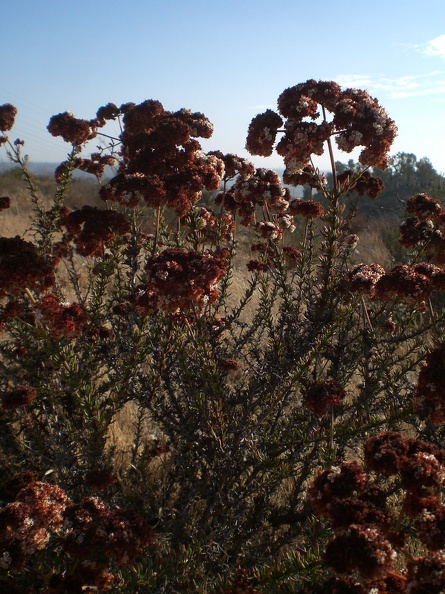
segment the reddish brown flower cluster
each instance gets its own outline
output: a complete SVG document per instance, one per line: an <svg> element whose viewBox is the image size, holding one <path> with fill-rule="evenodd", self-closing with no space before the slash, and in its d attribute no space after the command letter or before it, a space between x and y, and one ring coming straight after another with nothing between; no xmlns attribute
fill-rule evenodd
<svg viewBox="0 0 445 594"><path fill-rule="evenodd" d="M268 271L270 267L268 263L264 261L257 259L252 259L247 262L246 266L249 272L264 272Z"/></svg>
<svg viewBox="0 0 445 594"><path fill-rule="evenodd" d="M292 186L302 186L306 185L313 188L320 189L324 187L327 183L325 176L310 166L305 166L300 172L290 173L287 169L283 173L283 183Z"/></svg>
<svg viewBox="0 0 445 594"><path fill-rule="evenodd" d="M207 303L213 303L218 298L217 285L227 270L227 250L223 250L217 255L207 252L200 252L178 248L167 248L159 254L150 259L146 264L147 282L138 288L132 299L133 306L143 315L158 310L172 314L181 314L192 310L199 313Z"/></svg>
<svg viewBox="0 0 445 594"><path fill-rule="evenodd" d="M64 514L64 537L63 548L71 557L81 562L87 562L92 559L106 567L112 559L120 567L130 566L134 561L152 541L153 537L152 531L143 518L130 509L113 509L98 497L87 497L77 504L73 504L67 507Z"/></svg>
<svg viewBox="0 0 445 594"><path fill-rule="evenodd" d="M433 259L439 264L445 264L445 209L439 201L430 197L428 194L422 193L409 198L406 205L407 213L414 216L409 217L401 224L400 231L400 241L402 245L409 248L421 245L425 254Z"/></svg>
<svg viewBox="0 0 445 594"><path fill-rule="evenodd" d="M52 264L45 258L37 253L36 247L31 243L24 240L18 236L12 238L0 237L0 296L8 295L19 295L25 288L42 292L48 289L54 282L55 278Z"/></svg>
<svg viewBox="0 0 445 594"><path fill-rule="evenodd" d="M48 294L34 305L35 319L37 324L41 325L48 329L50 336L57 339L64 338L68 340L72 340L80 334L87 321L87 316L85 312L78 303L69 304L60 302L58 298L52 294Z"/></svg>
<svg viewBox="0 0 445 594"><path fill-rule="evenodd" d="M337 501L343 499L352 497L364 492L367 486L368 478L364 470L357 461L343 462L340 467L336 467L320 470L311 485L308 491L308 496L315 513L320 517L330 518Z"/></svg>
<svg viewBox="0 0 445 594"><path fill-rule="evenodd" d="M203 207L198 206L194 206L187 215L183 217L181 221L184 226L189 229L192 235L196 238L196 233L199 237L199 242L217 243L222 240L228 242L232 241L235 225L232 216L225 213L218 215Z"/></svg>
<svg viewBox="0 0 445 594"><path fill-rule="evenodd" d="M18 386L13 389L6 390L0 393L0 398L1 404L5 410L9 410L18 408L30 404L36 397L36 390L29 386Z"/></svg>
<svg viewBox="0 0 445 594"><path fill-rule="evenodd" d="M362 172L357 177L357 173L351 170L347 170L337 176L337 181L340 191L348 193L355 192L360 196L367 195L369 198L374 199L378 197L384 189L384 185L382 179L372 175L367 171Z"/></svg>
<svg viewBox="0 0 445 594"><path fill-rule="evenodd" d="M70 501L65 492L57 486L41 482L32 482L19 492L14 502L7 504L0 509L0 570L16 570L21 568L35 552L45 548L52 535L62 532L63 514Z"/></svg>
<svg viewBox="0 0 445 594"><path fill-rule="evenodd" d="M17 112L17 108L12 105L7 103L0 106L0 131L3 132L9 131L13 126Z"/></svg>
<svg viewBox="0 0 445 594"><path fill-rule="evenodd" d="M216 204L223 205L226 210L234 215L237 214L241 217L241 224L248 227L254 220L257 207L262 207L270 213L274 212L280 214L284 213L288 206L289 196L289 192L284 188L278 175L275 171L262 168L258 168L255 174L247 179L240 177L230 190L224 193L221 192L216 198Z"/></svg>
<svg viewBox="0 0 445 594"><path fill-rule="evenodd" d="M73 145L74 146L80 146L89 140L93 139L97 134L94 125L89 121L77 118L70 112L63 112L51 117L47 128L51 135L57 137L62 137L64 141Z"/></svg>
<svg viewBox="0 0 445 594"><path fill-rule="evenodd" d="M368 478L362 467L356 462L345 462L341 466L320 471L308 491L309 500L316 514L330 519L336 535L326 547L325 562L339 573L350 573L356 569L366 578L375 578L384 575L391 567L395 554L390 543L384 536L388 531L390 523L385 494L374 485L368 482Z"/></svg>
<svg viewBox="0 0 445 594"><path fill-rule="evenodd" d="M375 285L374 290L374 296L375 300L385 302L396 299L408 305L416 305L422 309L425 307L425 302L430 297L433 287L430 279L425 275L419 272L413 267L406 265L397 265L391 270L381 276Z"/></svg>
<svg viewBox="0 0 445 594"><path fill-rule="evenodd" d="M373 297L375 293L375 287L379 279L385 274L385 270L378 264L372 264L368 265L362 263L357 265L351 270L347 274L342 285L343 290L351 292L356 292Z"/></svg>
<svg viewBox="0 0 445 594"><path fill-rule="evenodd" d="M345 592L377 592L442 592L442 588L429 590L429 583L424 568L442 564L442 550L445 545L445 506L438 495L442 491L445 479L445 451L430 443L412 438L405 438L398 432L385 432L367 440L364 452L365 461L370 469L385 476L398 475L400 483L406 494L401 510L394 510L388 505L391 489L383 492L357 462L345 462L338 468L332 468L319 471L308 491L308 497L316 514L330 520L335 536L327 545L323 561L337 572L349 574L358 571L368 581L357 585L367 589L349 590L350 581L333 577L322 586L335 585L334 591ZM396 554L394 548L404 547L406 535L400 518L404 515L412 520L416 535L429 551L425 556L408 561L406 576L390 571ZM349 586L344 590L340 588L340 583Z"/></svg>
<svg viewBox="0 0 445 594"><path fill-rule="evenodd" d="M71 162L64 161L56 168L54 176L57 183L61 182L66 174L68 165L71 168L77 169L96 176L97 179L101 179L107 166L114 166L117 162L115 158L109 155L102 155L98 153L92 153L90 159L82 158L78 157Z"/></svg>
<svg viewBox="0 0 445 594"><path fill-rule="evenodd" d="M414 404L417 412L423 419L428 418L435 426L445 422L445 386L444 382L445 372L445 346L440 346L429 353L426 358L426 363L421 369L419 373L417 386L414 395Z"/></svg>
<svg viewBox="0 0 445 594"><path fill-rule="evenodd" d="M252 154L262 156L271 156L278 130L283 124L282 118L272 110L268 109L262 114L260 114L253 118L249 127L246 143L247 150Z"/></svg>
<svg viewBox="0 0 445 594"><path fill-rule="evenodd" d="M63 573L55 573L51 578L49 592L68 592L105 591L118 577L108 571L112 562L122 568L131 565L153 540L152 530L143 517L131 509L112 508L99 498L86 498L78 503L73 503L62 489L55 485L36 481L29 472L29 482L15 494L15 500L0 507L0 572L7 576L24 567L32 568L35 554L42 550L52 551L54 546L67 555L59 559L65 567Z"/></svg>
<svg viewBox="0 0 445 594"><path fill-rule="evenodd" d="M351 573L356 570L365 578L375 578L386 574L391 568L396 554L389 542L383 538L379 530L365 526L352 524L346 531L336 535L327 545L324 558L327 565L339 573Z"/></svg>
<svg viewBox="0 0 445 594"><path fill-rule="evenodd" d="M84 256L102 256L105 247L111 243L115 238L127 234L130 230L130 224L126 216L114 210L101 210L94 207L85 206L80 210L69 212L65 209L61 214L61 225L67 229L68 233L68 239L73 239L78 253Z"/></svg>
<svg viewBox="0 0 445 594"><path fill-rule="evenodd" d="M387 476L398 474L400 476L402 485L411 494L410 505L412 509L416 508L415 501L429 493L434 492L443 486L445 479L445 451L430 443L412 438L405 438L398 432L387 432L371 438L366 443L364 452L366 464L372 469Z"/></svg>
<svg viewBox="0 0 445 594"><path fill-rule="evenodd" d="M442 218L445 213L445 210L438 200L431 198L427 193L420 193L409 198L406 203L406 212L417 217L421 221L432 219L438 221Z"/></svg>
<svg viewBox="0 0 445 594"><path fill-rule="evenodd" d="M285 260L288 266L290 267L294 265L301 260L301 251L296 248L292 246L284 246L283 249L283 253L285 257Z"/></svg>
<svg viewBox="0 0 445 594"><path fill-rule="evenodd" d="M124 131L121 135L121 152L122 160L119 174L101 188L100 193L102 199L116 202L133 209L142 199L148 206L157 207L163 205L174 208L179 216L186 214L199 198L203 189L212 190L218 189L224 172L224 162L213 154L207 155L201 151L201 146L196 137L209 138L214 130L205 115L183 109L176 112L166 112L159 101L148 100L138 105L128 104L121 106L120 111L123 116Z"/></svg>
<svg viewBox="0 0 445 594"><path fill-rule="evenodd" d="M243 179L247 179L253 176L256 170L255 166L251 162L232 153L224 154L220 151L210 151L207 155L213 155L224 162L224 171L223 180L228 181L239 175Z"/></svg>
<svg viewBox="0 0 445 594"><path fill-rule="evenodd" d="M339 404L344 400L346 393L343 387L335 380L324 380L315 382L309 386L304 392L303 397L303 402L304 406L313 412L316 416L321 417L327 413L327 408Z"/></svg>
<svg viewBox="0 0 445 594"><path fill-rule="evenodd" d="M445 589L445 553L441 551L437 551L423 557L415 558L407 563L407 581L406 592L410 594L442 594Z"/></svg>
<svg viewBox="0 0 445 594"><path fill-rule="evenodd" d="M289 203L288 213L294 216L301 216L305 218L321 218L324 214L324 207L319 203L311 200L295 199Z"/></svg>
<svg viewBox="0 0 445 594"><path fill-rule="evenodd" d="M358 146L364 147L359 156L359 163L383 169L389 164L387 155L397 131L396 126L376 100L364 91L353 89L342 90L336 82L309 80L287 89L278 97L278 107L279 115L270 110L255 117L249 128L246 147L251 153L266 156L271 155L277 132L283 121L280 115L287 119L284 125L285 133L275 149L284 159L287 175L301 172L308 166L311 170L310 159L312 154L323 155L325 141L331 136L335 136L339 149L349 153ZM333 116L331 123L325 119L328 111ZM315 123L322 111L323 117L322 123Z"/></svg>
<svg viewBox="0 0 445 594"><path fill-rule="evenodd" d="M262 221L256 223L253 227L258 235L263 239L267 239L271 241L277 241L283 238L283 232L281 228L277 225L272 222L268 221Z"/></svg>

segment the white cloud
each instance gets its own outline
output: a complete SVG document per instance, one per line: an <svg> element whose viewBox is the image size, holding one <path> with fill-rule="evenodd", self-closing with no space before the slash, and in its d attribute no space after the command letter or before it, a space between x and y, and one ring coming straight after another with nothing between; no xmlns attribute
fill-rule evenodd
<svg viewBox="0 0 445 594"><path fill-rule="evenodd" d="M352 87L364 89L371 93L376 92L380 94L383 92L387 94L390 99L396 99L429 95L439 95L445 92L445 79L443 71L434 71L420 75L408 75L395 78L391 78L380 75L356 75L358 74L336 76L336 79L342 87Z"/></svg>
<svg viewBox="0 0 445 594"><path fill-rule="evenodd" d="M420 46L417 46L424 55L429 56L438 56L445 59L445 34L443 34Z"/></svg>

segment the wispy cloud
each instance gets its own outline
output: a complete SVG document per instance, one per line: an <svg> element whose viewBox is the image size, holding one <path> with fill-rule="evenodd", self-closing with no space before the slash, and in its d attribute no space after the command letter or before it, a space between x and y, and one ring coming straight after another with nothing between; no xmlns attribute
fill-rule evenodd
<svg viewBox="0 0 445 594"><path fill-rule="evenodd" d="M424 44L419 44L415 46L417 50L427 56L438 57L445 59L445 33L435 38Z"/></svg>
<svg viewBox="0 0 445 594"><path fill-rule="evenodd" d="M412 97L431 95L441 95L445 93L445 75L443 71L436 70L431 72L420 75L408 75L395 78L390 78L383 75L369 75L357 74L341 75L336 77L337 82L344 87L352 87L365 89L372 93L377 91L380 95L383 91L392 99L398 99Z"/></svg>

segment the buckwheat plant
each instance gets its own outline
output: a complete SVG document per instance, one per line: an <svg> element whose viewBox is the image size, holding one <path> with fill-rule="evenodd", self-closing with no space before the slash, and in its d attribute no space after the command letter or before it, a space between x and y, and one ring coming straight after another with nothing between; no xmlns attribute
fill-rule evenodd
<svg viewBox="0 0 445 594"><path fill-rule="evenodd" d="M386 272L377 262L356 262L355 247L359 239L354 223L359 195L375 199L384 187L373 170L385 168L397 128L377 101L363 91L340 88L337 83L311 80L283 91L278 100L278 113L269 110L253 119L248 131L246 148L254 155L270 155L275 148L286 164L283 177L233 154L203 152L198 138L210 138L213 126L203 114L187 110L167 111L159 101L101 106L92 120L82 120L67 112L52 116L47 130L72 146L65 162L55 169L57 188L50 205L28 172L20 140L8 140L17 110L8 104L0 107L0 141L23 174L35 212L26 237L0 237L0 426L0 564L0 583L11 591L66 592L84 591L233 593L280 592L425 592L429 569L443 567L441 528L430 529L440 514L444 404L440 380L444 365L441 249L443 206L423 194L407 202L409 218L401 227L402 242L408 249L406 261ZM70 210L65 200L75 169L90 173L99 181L98 204ZM410 538L429 550L412 554L406 567L395 566L407 523L418 535ZM334 152L360 148L359 167L337 176ZM332 186L315 166L313 158L327 151L332 167ZM120 125L119 137L104 133L110 120ZM88 159L82 152L99 138L105 138ZM305 199L291 197L290 186L303 186ZM399 526L393 514L404 499ZM11 200L3 196L0 209L8 209ZM422 493L411 497L416 479ZM126 440L116 439L125 426Z"/></svg>

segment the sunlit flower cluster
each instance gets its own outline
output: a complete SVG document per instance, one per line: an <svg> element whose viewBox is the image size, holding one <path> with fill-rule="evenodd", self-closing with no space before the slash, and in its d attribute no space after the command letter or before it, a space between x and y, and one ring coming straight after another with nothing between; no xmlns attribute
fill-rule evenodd
<svg viewBox="0 0 445 594"><path fill-rule="evenodd" d="M217 285L225 273L228 263L227 258L228 254L226 250L222 250L218 255L207 252L200 252L178 248L167 248L147 262L145 269L147 276L147 280L145 284L138 287L132 299L133 306L143 315L158 310L171 314L178 314L193 311L198 314L208 303L213 303L218 297Z"/></svg>
<svg viewBox="0 0 445 594"><path fill-rule="evenodd" d="M409 198L406 204L406 212L411 215L400 225L400 241L403 246L410 248L418 247L422 246L425 254L434 259L438 264L445 265L445 209L439 201L431 197L428 194L422 193L413 196Z"/></svg>
<svg viewBox="0 0 445 594"><path fill-rule="evenodd" d="M284 91L278 98L278 115L270 109L254 118L249 128L246 146L250 153L265 156L271 156L277 132L286 117L284 125L284 135L276 146L277 153L283 156L286 169L285 175L290 176L301 173L307 168L312 168L310 156L323 154L326 141L333 136L341 150L349 153L357 147L364 147L359 156L359 162L364 165L382 169L388 166L388 152L397 132L396 126L376 100L364 91L353 89L342 90L335 82L309 80ZM332 114L332 121L327 120L327 113Z"/></svg>
<svg viewBox="0 0 445 594"><path fill-rule="evenodd" d="M224 212L218 216L210 210L200 206L194 206L181 220L182 225L186 228L190 230L190 237L192 240L197 239L201 242L215 243L220 240L230 242L233 238L233 234L235 226L232 216Z"/></svg>
<svg viewBox="0 0 445 594"><path fill-rule="evenodd" d="M288 190L284 188L278 175L275 171L262 168L257 168L255 174L246 179L240 175L236 182L227 192L220 192L216 199L216 204L221 205L230 213L239 215L241 224L245 226L250 226L254 221L257 208L263 208L266 213L273 214L284 214L288 206L290 196Z"/></svg>
<svg viewBox="0 0 445 594"><path fill-rule="evenodd" d="M148 100L138 105L126 104L120 107L124 127L121 137L121 160L119 173L101 188L100 194L103 200L110 200L131 208L143 201L149 206L156 207L164 205L170 208L174 208L179 216L185 215L198 200L204 188L208 190L218 190L224 171L224 162L215 155L203 153L196 137L209 138L213 131L212 125L202 113L195 113L185 109L174 112L165 111L160 101Z"/></svg>
<svg viewBox="0 0 445 594"><path fill-rule="evenodd" d="M64 338L70 340L78 336L87 322L87 317L86 313L78 303L66 303L62 302L54 295L50 293L46 295L39 301L34 304L34 312L36 324L40 326L44 326L49 332L50 336L56 339Z"/></svg>
<svg viewBox="0 0 445 594"><path fill-rule="evenodd" d="M319 203L311 200L304 200L298 198L293 200L289 203L289 207L287 212L291 215L296 216L300 216L306 218L321 218L324 214L324 210L323 206Z"/></svg>
<svg viewBox="0 0 445 594"><path fill-rule="evenodd" d="M391 502L391 488L383 489L377 485L377 481L357 461L345 462L340 466L319 471L308 490L309 500L316 515L329 519L335 536L328 542L323 561L338 574L358 574L365 581L355 580L356 587L350 589L353 582L347 577L328 578L317 592L390 592L411 593L442 592L445 581L444 576L433 578L427 574L426 567L442 567L445 541L445 507L438 496L443 488L445 476L445 451L428 442L405 437L396 432L384 432L367 440L364 451L364 460L369 470L386 477L397 476L406 493L398 511ZM411 521L417 536L427 549L423 556L409 559L405 572L399 574L392 569L397 550L403 549L407 536L406 521ZM430 589L436 581L440 589Z"/></svg>
<svg viewBox="0 0 445 594"><path fill-rule="evenodd" d="M35 552L44 549L47 545L52 535L61 531L63 520L63 514L70 501L65 492L57 486L41 482L32 482L21 490L17 495L15 501L8 503L0 509L0 573L14 569L20 569Z"/></svg>

